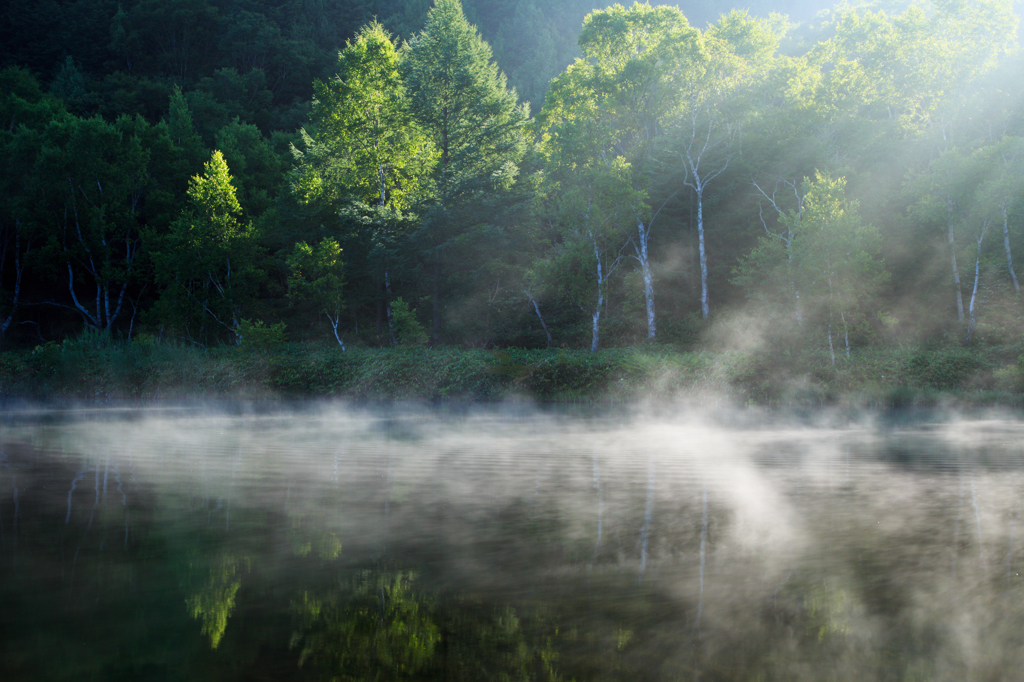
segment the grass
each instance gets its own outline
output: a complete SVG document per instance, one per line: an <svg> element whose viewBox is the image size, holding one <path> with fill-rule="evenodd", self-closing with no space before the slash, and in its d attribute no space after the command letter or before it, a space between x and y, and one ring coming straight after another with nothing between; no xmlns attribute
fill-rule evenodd
<svg viewBox="0 0 1024 682"><path fill-rule="evenodd" d="M677 399L775 407L854 406L872 408L934 407L938 405L1021 406L1024 383L1020 344L1013 346L867 348L837 358L835 366L824 352L684 352L656 345L611 349L594 354L579 350L467 349L446 347L352 348L346 352L331 346L285 343L259 348L195 348L145 340L126 342L91 332L59 344L52 342L31 349L0 351L0 398L41 400L56 399L95 403L235 399L248 400L333 397L371 401L496 401L519 398L548 402L625 402L655 399Z"/></svg>

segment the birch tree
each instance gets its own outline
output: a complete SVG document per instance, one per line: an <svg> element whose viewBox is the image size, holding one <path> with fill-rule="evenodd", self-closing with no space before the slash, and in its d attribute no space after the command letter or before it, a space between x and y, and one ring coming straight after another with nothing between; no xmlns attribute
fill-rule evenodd
<svg viewBox="0 0 1024 682"><path fill-rule="evenodd" d="M612 277L622 264L625 250L629 245L629 226L633 217L630 207L638 198L631 186L629 166L619 157L608 167L599 164L577 170L576 181L561 187L558 209L563 241L557 250L553 264L559 280L570 297L591 319L591 353L600 348L600 326L602 314L606 310Z"/></svg>
<svg viewBox="0 0 1024 682"><path fill-rule="evenodd" d="M732 144L742 128L741 111L734 106L741 101L731 98L768 66L778 45L778 37L767 22L751 19L743 12L734 12L723 17L717 25L708 28L702 37L704 56L683 79L683 92L680 112L675 122L674 139L668 149L683 171L683 185L692 191L696 204L696 220L701 281L701 314L706 321L710 313L704 207L708 187L729 168L733 155Z"/></svg>
<svg viewBox="0 0 1024 682"><path fill-rule="evenodd" d="M149 183L149 154L133 131L136 121L123 117L112 125L98 118L83 119L67 116L52 121L39 138L29 191L36 195L34 219L46 227L47 241L41 252L45 260L55 268L65 290L66 298L58 303L75 311L89 328L109 332L124 312L127 292L138 274L141 253L140 212Z"/></svg>
<svg viewBox="0 0 1024 682"><path fill-rule="evenodd" d="M586 17L578 42L584 59L593 63L592 82L585 86L592 89L599 117L595 124L609 128L601 141L609 147L600 151L605 160L620 156L630 163L632 188L638 192L650 186L651 163L657 138L663 133L667 115L678 106L681 92L680 84L704 57L699 31L691 27L679 9L665 6L654 7L638 2L628 10L619 5L593 12ZM648 338L656 337L654 283L651 268L649 245L654 216L645 201L626 208L633 213L636 230L632 243L635 260L642 275Z"/></svg>
<svg viewBox="0 0 1024 682"><path fill-rule="evenodd" d="M303 200L352 205L347 209L363 218L359 222L370 230L374 257L384 284L386 314L391 344L397 345L392 304L393 252L396 228L402 224L402 213L418 200L436 157L432 145L412 118L404 82L399 70L399 54L389 34L376 22L362 29L340 54L338 74L327 82L316 83L313 107L314 134L303 132L305 151L296 152L299 164L293 189Z"/></svg>
<svg viewBox="0 0 1024 682"><path fill-rule="evenodd" d="M785 211L778 218L785 232L767 234L736 270L736 283L747 285L753 299L791 300L796 290L801 292L800 304L808 333L824 333L833 365L836 340L841 339L847 358L851 349L850 333L865 322L865 308L888 276L879 257L880 239L877 230L860 222L857 203L846 200L845 194L846 180L819 173L813 180L806 177L800 189L790 188L797 195L797 208Z"/></svg>
<svg viewBox="0 0 1024 682"><path fill-rule="evenodd" d="M216 336L208 325L228 331L237 344L241 339L239 331L245 310L254 296L256 286L263 275L258 265L259 249L253 224L241 220L241 207L236 197L227 165L219 151L214 151L202 174L192 178L188 192L188 206L171 227L171 231L157 243L153 253L157 283L164 288L157 309L161 320L192 343L203 343Z"/></svg>

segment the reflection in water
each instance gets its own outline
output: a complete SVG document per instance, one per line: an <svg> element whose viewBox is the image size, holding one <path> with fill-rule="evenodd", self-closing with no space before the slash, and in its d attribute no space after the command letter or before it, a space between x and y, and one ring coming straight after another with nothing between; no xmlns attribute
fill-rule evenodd
<svg viewBox="0 0 1024 682"><path fill-rule="evenodd" d="M235 597L241 585L240 574L250 568L248 559L240 560L228 555L220 556L208 569L208 579L202 582L197 591L189 595L186 600L187 607L192 617L202 622L202 633L210 638L210 647L216 650L226 629L228 620L235 606ZM195 564L201 561L198 557L188 566L193 572L198 573Z"/></svg>
<svg viewBox="0 0 1024 682"><path fill-rule="evenodd" d="M450 416L396 410L253 416L169 415L158 417L29 420L6 417L0 438L0 679L553 680L1012 679L1023 666L1024 588L1018 527L1024 486L1020 422L997 420L885 427L724 429L688 422L484 414Z"/></svg>

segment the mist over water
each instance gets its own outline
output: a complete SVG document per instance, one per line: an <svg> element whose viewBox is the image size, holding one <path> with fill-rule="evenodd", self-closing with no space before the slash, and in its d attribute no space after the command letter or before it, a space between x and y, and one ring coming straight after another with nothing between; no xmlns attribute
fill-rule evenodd
<svg viewBox="0 0 1024 682"><path fill-rule="evenodd" d="M609 679L894 679L1013 679L1023 665L1022 423L1011 419L820 426L712 422L694 414L654 419L606 412L587 416L487 410L458 415L398 408L378 411L337 409L252 416L183 412L4 420L0 436L0 675L4 679Z"/></svg>

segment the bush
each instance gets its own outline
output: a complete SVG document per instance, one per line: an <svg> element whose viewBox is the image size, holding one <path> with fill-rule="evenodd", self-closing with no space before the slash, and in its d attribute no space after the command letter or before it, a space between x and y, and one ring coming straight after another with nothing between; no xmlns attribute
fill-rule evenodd
<svg viewBox="0 0 1024 682"><path fill-rule="evenodd" d="M919 385L940 390L950 390L962 388L971 375L983 367L984 363L978 352L964 348L949 348L937 350L923 350L918 352L907 363L907 374Z"/></svg>

